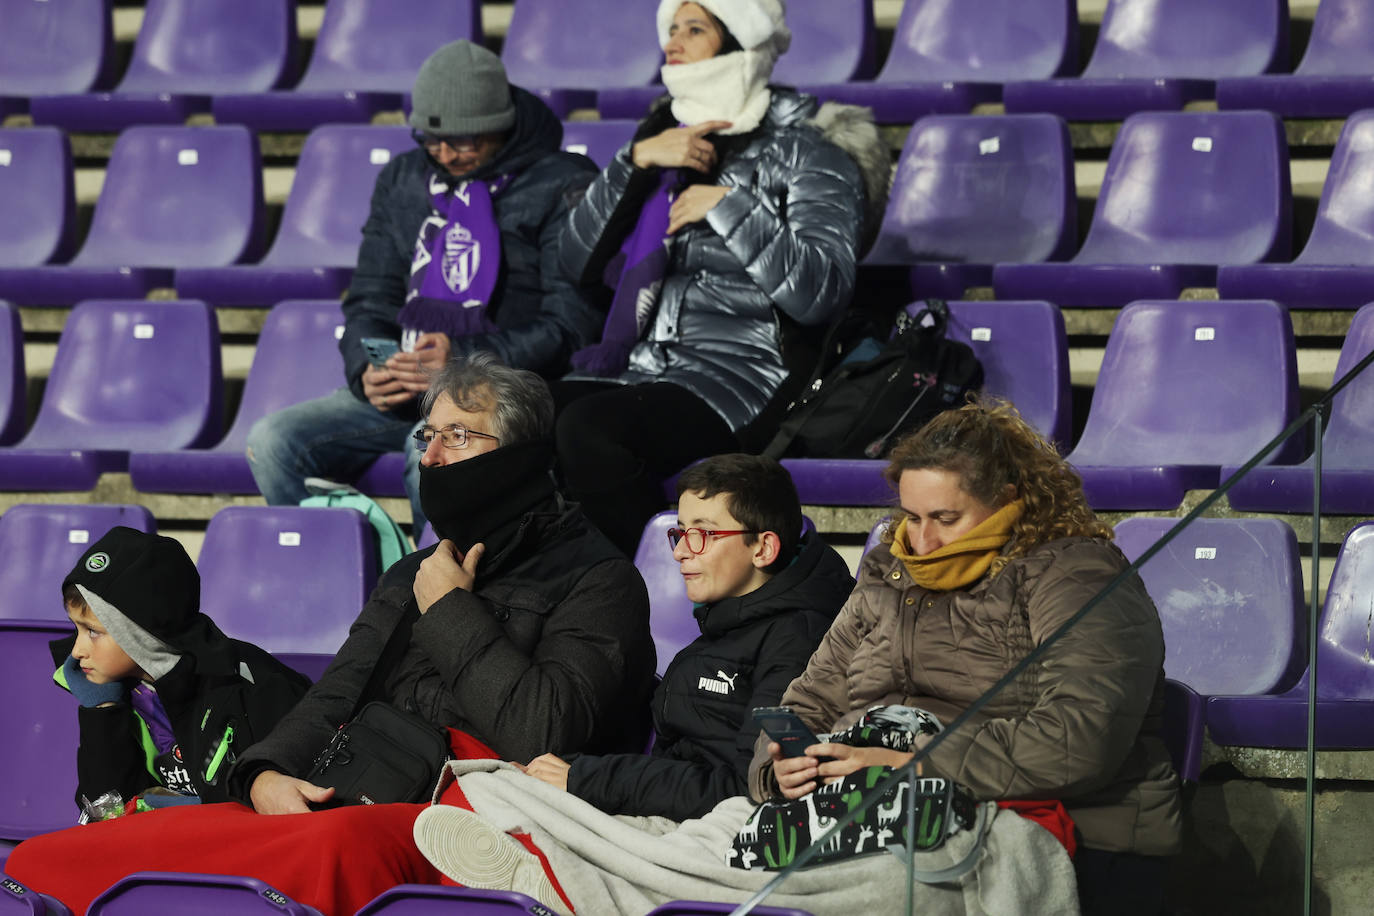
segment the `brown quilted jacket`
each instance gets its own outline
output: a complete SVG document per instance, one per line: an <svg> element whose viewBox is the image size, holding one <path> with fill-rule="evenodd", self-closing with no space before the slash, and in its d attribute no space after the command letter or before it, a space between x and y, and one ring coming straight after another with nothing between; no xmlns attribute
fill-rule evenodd
<svg viewBox="0 0 1374 916"><path fill-rule="evenodd" d="M1163 856L1177 852L1180 842L1179 783L1159 734L1162 703L1164 644L1158 613L1138 577L1132 576L962 728L947 737L925 762L925 774L952 777L983 799L1061 799L1079 827L1085 847ZM872 705L897 703L925 708L947 724L1128 564L1108 541L1080 537L1051 541L965 589L936 593L917 586L900 562L881 546L864 558L856 588L802 675L791 683L783 698L818 733L846 726ZM777 787L761 738L750 773L750 790L757 801L776 793Z"/></svg>

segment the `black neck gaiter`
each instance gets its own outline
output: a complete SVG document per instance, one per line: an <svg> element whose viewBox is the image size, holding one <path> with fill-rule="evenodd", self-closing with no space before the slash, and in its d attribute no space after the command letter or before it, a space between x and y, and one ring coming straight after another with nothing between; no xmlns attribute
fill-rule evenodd
<svg viewBox="0 0 1374 916"><path fill-rule="evenodd" d="M420 498L422 508L439 538L451 540L464 554L476 543L483 541L553 495L555 488L549 472L554 457L551 441L540 439L504 446L476 457L440 467L420 467ZM498 546L487 543L489 552Z"/></svg>

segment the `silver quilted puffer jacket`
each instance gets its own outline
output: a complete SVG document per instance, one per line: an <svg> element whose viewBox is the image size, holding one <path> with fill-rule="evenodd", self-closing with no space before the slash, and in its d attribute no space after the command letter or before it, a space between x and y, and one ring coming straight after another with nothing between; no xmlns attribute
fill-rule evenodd
<svg viewBox="0 0 1374 916"><path fill-rule="evenodd" d="M862 116L856 131L853 112L825 134L818 125L815 98L774 88L769 112L742 147L734 147L721 164L718 182L733 189L702 220L679 231L670 242L670 259L653 322L631 353L628 370L614 381L630 384L665 382L681 385L705 400L736 432L756 418L786 379L778 309L802 326L823 326L835 320L851 300L860 239L871 210L880 216L885 202L888 154L870 120ZM560 253L563 267L571 276L585 278L594 252L605 247L603 236L635 184L645 186L645 173L633 167L628 143L595 181L571 215ZM840 131L874 149L860 152L881 172L877 192L867 191L857 158L826 138Z"/></svg>

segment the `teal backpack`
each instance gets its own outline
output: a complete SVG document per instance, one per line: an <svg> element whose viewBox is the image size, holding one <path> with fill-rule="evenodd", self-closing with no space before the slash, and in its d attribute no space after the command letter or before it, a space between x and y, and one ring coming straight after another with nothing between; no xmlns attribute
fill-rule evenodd
<svg viewBox="0 0 1374 916"><path fill-rule="evenodd" d="M378 576L382 575L394 563L412 551L410 540L400 526L372 499L351 486L320 478L310 477L303 482L311 495L301 501L300 505L310 507L344 507L354 509L362 513L373 529L378 550Z"/></svg>

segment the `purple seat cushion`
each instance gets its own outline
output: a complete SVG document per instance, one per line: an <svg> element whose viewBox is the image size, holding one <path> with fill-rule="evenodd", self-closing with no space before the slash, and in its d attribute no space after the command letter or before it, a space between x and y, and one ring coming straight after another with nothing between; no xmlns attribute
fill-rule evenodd
<svg viewBox="0 0 1374 916"><path fill-rule="evenodd" d="M887 506L893 503L895 495L881 474L886 462L879 460L855 459L783 459L782 463L792 476L802 503L812 505L863 506Z"/></svg>
<svg viewBox="0 0 1374 916"><path fill-rule="evenodd" d="M257 878L229 875L159 872L137 872L123 878L94 898L88 911L91 916L137 916L148 913L171 912L223 913L244 916L275 914L282 916L320 916L319 911L289 898Z"/></svg>

